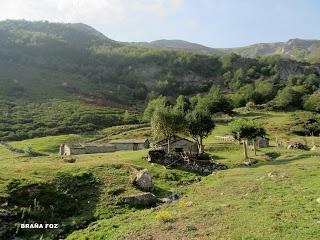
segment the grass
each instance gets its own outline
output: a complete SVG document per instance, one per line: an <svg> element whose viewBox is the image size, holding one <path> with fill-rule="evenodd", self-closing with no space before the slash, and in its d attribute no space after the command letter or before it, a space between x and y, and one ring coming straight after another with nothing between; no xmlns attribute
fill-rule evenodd
<svg viewBox="0 0 320 240"><path fill-rule="evenodd" d="M288 150L284 148L272 147L259 149L256 157L249 151L251 157L258 163L250 167L242 166L242 147L235 143L222 144L215 136L228 135L228 125L219 124L205 142L207 151L219 162L228 165L230 169L207 176L203 176L177 169L166 169L161 165L149 163L141 158L147 155L147 150L81 155L75 156L77 160L74 164L65 164L57 154L59 143L83 141L84 137L77 135L68 135L40 138L10 143L15 146L23 148L29 146L48 155L29 159L22 154L13 154L0 146L0 198L10 195L6 186L14 179L42 184L53 184L59 181L59 174L63 173L76 177L84 173L92 174L100 181L95 194L88 198L83 189L79 188L79 196L86 196L89 208L85 211L63 218L61 221L71 233L67 239L149 239L153 238L160 239L317 239L320 233L319 227L320 221L318 200L320 183L318 179L320 172L320 151ZM118 204L122 197L140 191L132 186L130 180L132 176L131 167L147 168L152 174L156 187L154 193L159 198L176 192L181 198L176 202L145 209L130 208ZM289 118L285 113L252 113L239 116L254 118L262 122L269 118L268 133L272 132L273 123L286 124ZM149 128L140 128L113 135L114 138L132 138L148 134ZM49 231L42 233L45 239L52 239L58 233ZM286 137L302 140L297 136L291 135ZM83 225L82 230L75 231L79 225ZM170 221L160 220L169 216ZM34 238L41 236L35 232ZM23 240L29 238L22 234Z"/></svg>

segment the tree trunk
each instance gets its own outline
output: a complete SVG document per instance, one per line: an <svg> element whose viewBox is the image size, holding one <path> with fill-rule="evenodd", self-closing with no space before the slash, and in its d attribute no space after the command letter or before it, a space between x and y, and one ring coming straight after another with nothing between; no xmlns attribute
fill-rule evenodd
<svg viewBox="0 0 320 240"><path fill-rule="evenodd" d="M170 154L170 136L167 141L168 141L168 145L167 148L168 146L167 152L168 150L168 154Z"/></svg>
<svg viewBox="0 0 320 240"><path fill-rule="evenodd" d="M246 140L243 140L243 149L244 153L243 151L244 155L244 160L247 160L248 158L247 149Z"/></svg>
<svg viewBox="0 0 320 240"><path fill-rule="evenodd" d="M203 141L201 137L198 145L198 149L200 155L201 154L204 152L203 144Z"/></svg>
<svg viewBox="0 0 320 240"><path fill-rule="evenodd" d="M254 155L257 156L256 150L257 146L256 145L256 141L254 139L253 142Z"/></svg>

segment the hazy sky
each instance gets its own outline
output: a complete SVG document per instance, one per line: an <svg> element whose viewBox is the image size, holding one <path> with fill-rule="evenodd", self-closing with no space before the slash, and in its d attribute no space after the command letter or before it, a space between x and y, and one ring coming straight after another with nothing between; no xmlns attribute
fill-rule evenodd
<svg viewBox="0 0 320 240"><path fill-rule="evenodd" d="M320 39L320 0L0 0L0 19L47 20L57 22L81 22L92 26L102 32L108 37L120 41L150 41L160 39L181 39L206 45L212 47L230 47L241 46L259 42L285 41L292 38Z"/></svg>

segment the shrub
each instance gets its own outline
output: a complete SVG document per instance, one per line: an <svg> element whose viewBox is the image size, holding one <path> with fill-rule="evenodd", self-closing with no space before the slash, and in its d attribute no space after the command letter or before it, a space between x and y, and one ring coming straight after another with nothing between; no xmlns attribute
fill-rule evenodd
<svg viewBox="0 0 320 240"><path fill-rule="evenodd" d="M165 223L169 222L173 222L174 220L171 214L170 213L170 212L163 210L164 211L160 211L157 213L155 218L159 221Z"/></svg>
<svg viewBox="0 0 320 240"><path fill-rule="evenodd" d="M306 97L304 102L304 106L303 106L305 110L316 112L320 112L320 104L319 106L320 98L320 93L316 93L312 95Z"/></svg>

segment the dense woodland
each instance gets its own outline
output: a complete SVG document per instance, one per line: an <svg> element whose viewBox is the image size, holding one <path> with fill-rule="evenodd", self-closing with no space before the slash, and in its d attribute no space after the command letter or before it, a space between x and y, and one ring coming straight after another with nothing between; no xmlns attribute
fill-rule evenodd
<svg viewBox="0 0 320 240"><path fill-rule="evenodd" d="M320 99L320 79L318 65L290 60L284 60L276 55L259 58L244 58L231 52L222 56L188 52L146 48L128 45L111 40L90 27L82 24L55 24L46 22L2 21L0 25L0 85L1 110L0 139L10 140L65 133L74 133L81 130L90 131L113 125L146 120L140 117L123 121L124 110L129 108L138 114L142 113L148 102L163 96L173 105L179 95L185 96L192 101L207 94L211 88L218 88L226 97L227 105L218 110L230 112L234 107L257 106L271 110L284 110L297 109L315 112L320 112L318 103ZM103 109L83 102L88 98L107 107L119 107L123 110Z"/></svg>

